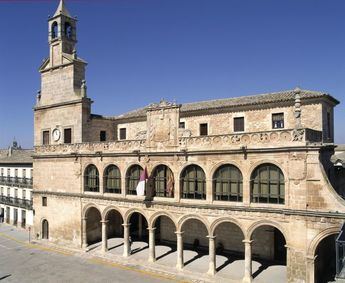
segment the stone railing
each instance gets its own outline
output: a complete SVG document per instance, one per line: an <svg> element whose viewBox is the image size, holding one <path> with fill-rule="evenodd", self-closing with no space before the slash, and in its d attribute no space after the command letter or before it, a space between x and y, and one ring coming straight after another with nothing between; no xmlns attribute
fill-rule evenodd
<svg viewBox="0 0 345 283"><path fill-rule="evenodd" d="M309 129L283 129L285 130L266 131L260 132L244 133L223 135L188 137L181 137L179 140L181 148L190 149L211 149L215 150L220 149L238 149L243 146L250 148L286 147L291 146L305 145L308 143L322 142L322 132Z"/></svg>
<svg viewBox="0 0 345 283"><path fill-rule="evenodd" d="M239 149L243 146L250 148L286 147L289 146L302 146L310 143L321 142L322 136L321 132L309 129L285 129L281 130L267 131L259 132L243 133L223 135L188 137L179 137L179 144L174 148L178 151L183 150L209 150L232 149ZM43 145L35 147L35 154L40 155L45 154L49 155L62 154L83 154L129 153L157 151L157 148L147 148L147 144L145 139L139 139L137 140L126 140L106 142L91 142L75 144ZM169 150L173 149L170 146Z"/></svg>
<svg viewBox="0 0 345 283"><path fill-rule="evenodd" d="M69 144L49 145L39 146L35 147L35 153L38 154L87 154L100 152L104 153L111 152L133 152L143 150L144 152L145 148L146 140L120 140L122 141L100 142L92 142L73 144Z"/></svg>

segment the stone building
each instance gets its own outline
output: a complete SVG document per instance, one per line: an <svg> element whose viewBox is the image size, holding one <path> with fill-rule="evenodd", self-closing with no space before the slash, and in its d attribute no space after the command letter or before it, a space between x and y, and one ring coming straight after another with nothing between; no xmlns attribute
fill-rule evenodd
<svg viewBox="0 0 345 283"><path fill-rule="evenodd" d="M12 145L8 149L0 150L0 222L3 221L9 224L24 228L31 227L33 224L32 189L32 165L33 161L32 158L33 150L25 150L18 146L17 142L15 140Z"/></svg>
<svg viewBox="0 0 345 283"><path fill-rule="evenodd" d="M34 181L35 231L39 239L45 239L57 244L85 249L96 242L101 242L103 252L107 254L109 239L120 238L123 243L123 257L130 257L130 238L147 240L149 250L148 261L160 263L156 256L156 243L173 246L176 250L176 269L183 269L185 249L194 250L209 257L209 264L203 276L213 276L220 268L216 260L220 254L238 259L243 273L238 280L249 283L253 280L254 262L275 263L285 266L286 282L323 282L327 276L334 277L335 260L334 242L345 218L345 203L332 186L334 182L333 165L330 158L334 152L333 109L339 102L327 93L298 89L258 95L182 104L161 101L119 116L105 117L91 113L92 100L88 97L85 79L86 62L76 54L76 19L71 16L61 1L55 15L48 20L50 55L40 67L41 87L34 110L35 145L34 166L35 177ZM146 196L136 196L136 187L145 167L149 174Z"/></svg>

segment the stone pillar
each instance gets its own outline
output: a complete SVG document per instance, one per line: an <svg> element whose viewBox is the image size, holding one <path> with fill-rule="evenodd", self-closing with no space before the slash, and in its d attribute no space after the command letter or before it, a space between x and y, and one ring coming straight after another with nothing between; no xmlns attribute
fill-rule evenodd
<svg viewBox="0 0 345 283"><path fill-rule="evenodd" d="M131 249L129 241L130 231L130 225L132 224L128 223L130 224L122 224L122 225L124 228L124 246L123 255L124 257L128 257L131 253Z"/></svg>
<svg viewBox="0 0 345 283"><path fill-rule="evenodd" d="M155 232L156 228L155 227L153 228L147 228L149 232L149 262L154 262L156 260L155 251Z"/></svg>
<svg viewBox="0 0 345 283"><path fill-rule="evenodd" d="M183 252L183 232L175 232L175 233L177 236L177 261L176 268L180 270L182 269L184 265Z"/></svg>
<svg viewBox="0 0 345 283"><path fill-rule="evenodd" d="M141 241L142 237L142 230L143 226L142 215L140 214L138 214L138 236Z"/></svg>
<svg viewBox="0 0 345 283"><path fill-rule="evenodd" d="M251 202L251 189L250 180L244 177L242 185L243 187L243 204L249 206Z"/></svg>
<svg viewBox="0 0 345 283"><path fill-rule="evenodd" d="M251 247L252 241L250 240L243 240L243 241L245 245L245 264L244 277L242 282L245 283L251 283L253 278L252 277L252 270Z"/></svg>
<svg viewBox="0 0 345 283"><path fill-rule="evenodd" d="M104 253L108 251L107 233L107 225L108 221L106 220L102 221L101 220L102 226L102 252Z"/></svg>
<svg viewBox="0 0 345 283"><path fill-rule="evenodd" d="M307 278L307 282L314 282L315 278L314 269L315 271L315 258L316 260L317 256L307 256L307 265L306 269L307 273L306 272Z"/></svg>
<svg viewBox="0 0 345 283"><path fill-rule="evenodd" d="M211 275L215 275L216 271L216 255L215 244L215 240L216 236L207 236L209 239L209 267L208 274Z"/></svg>
<svg viewBox="0 0 345 283"><path fill-rule="evenodd" d="M82 219L82 248L85 249L87 248L87 230L86 232L87 224L87 218L85 217L83 218Z"/></svg>

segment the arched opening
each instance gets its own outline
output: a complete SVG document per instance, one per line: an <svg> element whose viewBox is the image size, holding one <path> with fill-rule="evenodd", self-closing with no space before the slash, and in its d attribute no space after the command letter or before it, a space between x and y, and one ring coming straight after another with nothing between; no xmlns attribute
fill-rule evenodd
<svg viewBox="0 0 345 283"><path fill-rule="evenodd" d="M118 167L114 165L110 165L105 169L103 178L104 192L107 193L115 193L120 194L121 192L121 175L120 171Z"/></svg>
<svg viewBox="0 0 345 283"><path fill-rule="evenodd" d="M222 222L216 226L213 234L217 237L215 238L216 256L216 270L218 274L227 277L238 280L242 279L244 275L244 246L243 242L244 238L243 232L239 226L233 223L229 222Z"/></svg>
<svg viewBox="0 0 345 283"><path fill-rule="evenodd" d="M107 247L109 252L116 254L122 254L123 246L123 242L124 232L122 224L123 224L123 219L121 215L117 210L113 209L107 212L105 219L107 222Z"/></svg>
<svg viewBox="0 0 345 283"><path fill-rule="evenodd" d="M219 167L215 172L213 176L213 186L214 200L229 201L242 201L243 197L243 179L241 171L235 166L230 164L226 164Z"/></svg>
<svg viewBox="0 0 345 283"><path fill-rule="evenodd" d="M285 188L284 177L283 173L280 168L273 164L266 163L259 166L254 170L251 176L251 201L258 203L265 203L284 204L285 200Z"/></svg>
<svg viewBox="0 0 345 283"><path fill-rule="evenodd" d="M320 241L315 251L314 274L314 283L323 283L332 282L335 280L336 270L336 252L335 247L337 234L333 234L326 237Z"/></svg>
<svg viewBox="0 0 345 283"><path fill-rule="evenodd" d="M42 239L47 239L48 241L49 237L49 224L47 220L45 218L42 222Z"/></svg>
<svg viewBox="0 0 345 283"><path fill-rule="evenodd" d="M264 282L271 282L269 280L274 272L278 276L275 278L276 282L286 282L286 265L287 261L286 240L283 234L280 230L273 226L269 225L264 225L256 228L253 233L251 237L252 243L252 252L253 266L252 273L253 278L255 278Z"/></svg>
<svg viewBox="0 0 345 283"><path fill-rule="evenodd" d="M65 25L65 36L68 38L72 38L72 27L70 23L68 22L66 22Z"/></svg>
<svg viewBox="0 0 345 283"><path fill-rule="evenodd" d="M155 229L155 250L156 260L165 265L170 266L172 262L175 263L176 261L176 245L177 247L176 238L176 227L174 223L171 218L165 215L161 215L154 220L153 226Z"/></svg>
<svg viewBox="0 0 345 283"><path fill-rule="evenodd" d="M144 215L138 212L135 212L130 216L129 220L130 226L130 231L131 255L137 254L139 253L141 254L137 256L141 257L143 256L147 259L148 239L148 223ZM145 250L145 253L141 253L140 252Z"/></svg>
<svg viewBox="0 0 345 283"><path fill-rule="evenodd" d="M174 177L172 172L169 167L168 167L164 165L158 165L153 171L151 177L153 180L154 186L155 196L160 197L174 197Z"/></svg>
<svg viewBox="0 0 345 283"><path fill-rule="evenodd" d="M143 168L141 166L137 165L133 165L127 170L126 177L126 193L130 195L136 195L136 188L139 182L141 173L143 172Z"/></svg>
<svg viewBox="0 0 345 283"><path fill-rule="evenodd" d="M189 165L182 171L180 179L181 187L181 197L185 199L206 199L206 179L205 174L203 170L200 166L196 165Z"/></svg>
<svg viewBox="0 0 345 283"><path fill-rule="evenodd" d="M193 218L185 221L180 229L183 233L183 245L184 249L183 253L184 263L185 268L188 269L199 272L204 273L208 271L208 235L208 231L204 223L197 219Z"/></svg>
<svg viewBox="0 0 345 283"><path fill-rule="evenodd" d="M51 26L51 38L54 39L58 37L58 26L57 22L53 22Z"/></svg>
<svg viewBox="0 0 345 283"><path fill-rule="evenodd" d="M92 207L87 210L86 215L86 230L87 244L90 245L97 243L99 243L102 239L102 231L101 218L101 214L97 208L93 207Z"/></svg>
<svg viewBox="0 0 345 283"><path fill-rule="evenodd" d="M98 170L96 166L92 164L91 164L85 169L84 178L84 191L97 192L99 192L99 174Z"/></svg>

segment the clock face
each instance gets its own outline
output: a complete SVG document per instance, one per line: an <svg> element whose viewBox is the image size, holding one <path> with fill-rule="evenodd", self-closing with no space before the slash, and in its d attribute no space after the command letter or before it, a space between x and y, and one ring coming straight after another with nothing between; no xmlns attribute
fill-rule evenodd
<svg viewBox="0 0 345 283"><path fill-rule="evenodd" d="M61 134L59 130L60 129L54 129L52 134L53 138L54 141L58 141L60 138Z"/></svg>

